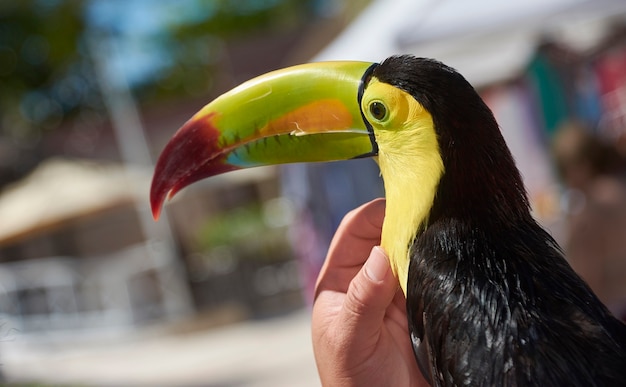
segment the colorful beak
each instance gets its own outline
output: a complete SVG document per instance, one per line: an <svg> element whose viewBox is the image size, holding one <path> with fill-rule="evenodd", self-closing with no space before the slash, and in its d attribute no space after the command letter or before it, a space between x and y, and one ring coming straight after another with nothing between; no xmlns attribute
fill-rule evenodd
<svg viewBox="0 0 626 387"><path fill-rule="evenodd" d="M371 127L365 122L360 109L360 100L364 85L375 64L360 62L324 62L296 66L272 72L246 82L212 101L192 117L172 138L161 153L155 169L150 196L153 215L157 220L164 201L186 186L204 178L239 169L263 165L300 162L343 160L377 155L378 150Z"/></svg>

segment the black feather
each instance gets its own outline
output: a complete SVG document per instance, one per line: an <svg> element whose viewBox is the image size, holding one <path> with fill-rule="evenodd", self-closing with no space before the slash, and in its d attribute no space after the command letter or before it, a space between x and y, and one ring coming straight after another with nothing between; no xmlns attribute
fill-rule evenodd
<svg viewBox="0 0 626 387"><path fill-rule="evenodd" d="M611 315L589 288L569 266L556 242L533 218L521 176L491 112L471 85L456 71L437 61L409 56L390 57L374 70L374 76L409 93L432 114L445 170L440 182L426 228L416 238L411 248L407 297L409 324L417 359L433 385L502 386L626 386L626 326Z"/></svg>

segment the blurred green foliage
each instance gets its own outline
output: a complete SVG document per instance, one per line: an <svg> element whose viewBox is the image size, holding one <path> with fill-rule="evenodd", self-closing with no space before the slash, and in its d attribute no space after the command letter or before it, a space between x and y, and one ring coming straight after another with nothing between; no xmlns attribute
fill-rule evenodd
<svg viewBox="0 0 626 387"><path fill-rule="evenodd" d="M259 236L264 234L269 228L264 221L261 207L258 203L244 207L237 208L227 212L211 217L199 230L197 238L200 250L206 250L212 247L224 245L234 245Z"/></svg>
<svg viewBox="0 0 626 387"><path fill-rule="evenodd" d="M212 252L220 252L224 247L228 247L234 255L241 259L268 261L282 260L291 254L290 245L287 238L287 230L289 222L277 222L271 218L276 216L276 207L272 208L258 203L237 208L209 217L203 226L199 228L196 238L197 244L196 249L200 252L208 252L207 259L214 258Z"/></svg>
<svg viewBox="0 0 626 387"><path fill-rule="evenodd" d="M208 92L214 82L213 77L216 76L218 61L223 60L223 50L229 42L264 33L269 33L293 29L299 23L303 23L307 17L310 0L275 0L271 1L253 0L195 0L195 17L172 20L165 26L166 30L158 37L159 43L172 57L168 66L159 73L154 81L140 85L137 88L143 99L150 102L157 101L183 95L191 95ZM206 15L200 18L196 15Z"/></svg>
<svg viewBox="0 0 626 387"><path fill-rule="evenodd" d="M241 0L237 1L227 0L202 1L199 6L209 13L210 17L206 20L201 20L195 23L185 23L176 29L177 36L182 39L209 34L225 38L238 37L248 35L262 29L277 29L291 26L296 23L300 22L302 18L306 16L310 0Z"/></svg>
<svg viewBox="0 0 626 387"><path fill-rule="evenodd" d="M128 61L121 68L131 68L134 57L147 68L140 78L129 75L130 85L138 97L160 100L197 92L194 87L206 92L211 83L211 72L225 40L237 38L256 33L295 25L307 17L310 0L218 0L156 1L134 0L121 1L91 0L22 0L0 2L0 137L36 139L45 131L56 129L66 120L85 110L103 110L99 89L94 76L90 42L93 37L113 40L128 51L121 51L122 58L111 59ZM146 29L146 18L155 19L150 22L158 28ZM109 13L99 17L102 9ZM134 24L132 17L138 18Z"/></svg>
<svg viewBox="0 0 626 387"><path fill-rule="evenodd" d="M40 131L57 127L65 116L81 106L93 104L87 93L93 92L92 74L88 65L81 56L81 37L85 29L82 13L83 2L76 0L54 1L21 0L0 2L0 122L1 134L12 137L29 137L38 136Z"/></svg>

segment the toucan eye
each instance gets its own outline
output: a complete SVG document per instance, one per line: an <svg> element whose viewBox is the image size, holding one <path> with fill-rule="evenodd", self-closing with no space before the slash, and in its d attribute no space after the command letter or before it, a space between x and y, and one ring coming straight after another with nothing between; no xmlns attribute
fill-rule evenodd
<svg viewBox="0 0 626 387"><path fill-rule="evenodd" d="M387 109L383 103L376 101L374 102L373 102L369 105L369 109L372 116L377 120L382 120L386 117L387 113Z"/></svg>

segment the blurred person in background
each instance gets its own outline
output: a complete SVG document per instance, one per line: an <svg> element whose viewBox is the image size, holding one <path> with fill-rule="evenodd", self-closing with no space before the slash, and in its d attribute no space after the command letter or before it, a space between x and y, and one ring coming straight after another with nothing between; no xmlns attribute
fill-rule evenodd
<svg viewBox="0 0 626 387"><path fill-rule="evenodd" d="M598 136L589 128L579 122L568 122L560 127L554 138L553 149L557 170L566 189L565 197L567 224L565 250L567 258L572 266L590 286L597 295L616 316L626 321L626 183L624 173L624 161L613 146Z"/></svg>

